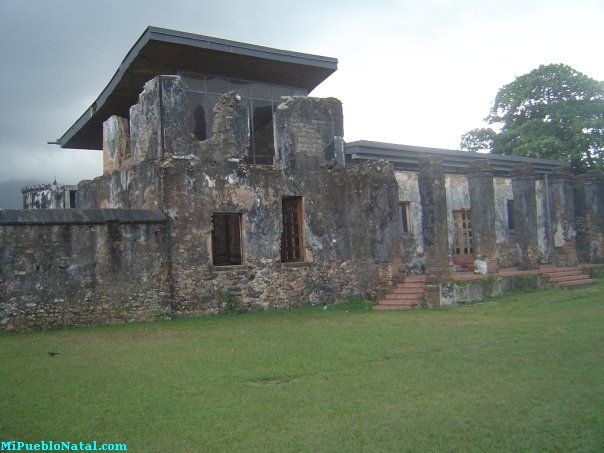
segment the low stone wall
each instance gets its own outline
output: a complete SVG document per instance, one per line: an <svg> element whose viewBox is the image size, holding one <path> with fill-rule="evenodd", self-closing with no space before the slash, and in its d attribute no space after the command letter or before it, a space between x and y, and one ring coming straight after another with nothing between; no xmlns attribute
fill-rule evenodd
<svg viewBox="0 0 604 453"><path fill-rule="evenodd" d="M129 210L74 209L33 211L12 210L0 211L0 330L25 330L36 328L58 327L148 320L164 314L169 306L169 291L167 263L162 252L164 240L164 215L157 211Z"/></svg>
<svg viewBox="0 0 604 453"><path fill-rule="evenodd" d="M504 277L493 275L477 280L456 281L444 282L439 285L440 299L440 305L443 306L466 302L476 301L486 298L505 294L515 290L528 289L533 289L541 286L540 278L536 273L516 276Z"/></svg>

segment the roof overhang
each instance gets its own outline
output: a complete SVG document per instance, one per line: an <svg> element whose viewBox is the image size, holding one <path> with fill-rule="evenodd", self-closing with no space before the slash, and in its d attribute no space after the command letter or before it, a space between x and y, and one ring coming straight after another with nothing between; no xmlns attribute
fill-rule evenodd
<svg viewBox="0 0 604 453"><path fill-rule="evenodd" d="M540 159L516 156L511 156L488 153L477 153L464 151L434 148L366 141L346 142L345 153L348 161L358 161L384 159L393 162L396 170L418 171L420 158L427 155L436 155L441 157L445 173L457 173L466 174L471 161L478 159L487 159L497 174L509 175L515 165L519 163L532 163L536 174L552 174L556 168L569 167L569 163L564 161Z"/></svg>
<svg viewBox="0 0 604 453"><path fill-rule="evenodd" d="M262 82L280 84L303 88L310 92L337 69L337 59L333 58L276 49L154 27L148 27L127 54L115 74L96 100L57 142L62 148L91 149L102 149L102 123L112 115L129 117L129 107L136 103L145 83L157 75L172 75L180 71L186 71L211 74Z"/></svg>

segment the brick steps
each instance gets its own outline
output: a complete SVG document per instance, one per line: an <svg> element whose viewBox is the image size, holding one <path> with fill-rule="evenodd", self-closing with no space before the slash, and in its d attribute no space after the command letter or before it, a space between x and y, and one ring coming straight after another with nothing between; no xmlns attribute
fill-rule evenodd
<svg viewBox="0 0 604 453"><path fill-rule="evenodd" d="M390 294L383 297L373 309L377 311L385 311L408 310L419 306L424 295L425 285L425 275L416 275L412 276L407 276L402 284L397 285Z"/></svg>
<svg viewBox="0 0 604 453"><path fill-rule="evenodd" d="M582 273L582 268L574 266L570 267L549 267L541 269L539 273L549 282L560 288L574 288L589 285L595 283L595 280Z"/></svg>

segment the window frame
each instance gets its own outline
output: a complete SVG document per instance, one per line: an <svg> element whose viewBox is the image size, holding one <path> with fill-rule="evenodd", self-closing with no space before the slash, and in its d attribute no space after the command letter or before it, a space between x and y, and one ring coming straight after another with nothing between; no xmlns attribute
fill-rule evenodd
<svg viewBox="0 0 604 453"><path fill-rule="evenodd" d="M304 202L302 196L283 196L281 206L281 245L280 250L282 263L298 263L306 261L305 248L304 212ZM294 222L286 222L286 204L297 204L292 211L297 211L297 217L296 222L298 228L291 233L285 230L288 224L294 224ZM289 245L288 236L294 245ZM295 246L296 239L299 241L298 246Z"/></svg>
<svg viewBox="0 0 604 453"><path fill-rule="evenodd" d="M210 242L211 246L211 251L210 256L212 266L220 267L231 266L238 266L243 265L244 261L243 227L243 217L242 213L224 212L213 212L211 219L212 223L211 238ZM225 243L227 247L227 254L219 254L226 256L226 261L222 262L217 261L218 254L216 230L216 216L231 218L237 218L236 223L238 231L237 237L237 241L239 245L239 258L238 262L232 262L232 258L238 256L233 254L232 255L230 248L229 221L225 222L226 230L223 234L227 237Z"/></svg>

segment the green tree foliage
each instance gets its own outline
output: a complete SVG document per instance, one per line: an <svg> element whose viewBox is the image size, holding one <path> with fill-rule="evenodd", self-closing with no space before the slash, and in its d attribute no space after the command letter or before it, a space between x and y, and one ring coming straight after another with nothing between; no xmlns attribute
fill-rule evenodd
<svg viewBox="0 0 604 453"><path fill-rule="evenodd" d="M491 151L493 144L493 140L496 133L492 128L476 128L462 135L460 145L461 149L467 150L471 152L486 151Z"/></svg>
<svg viewBox="0 0 604 453"><path fill-rule="evenodd" d="M487 150L497 154L514 155L551 159L568 160L573 170L578 173L591 169L604 169L604 82L594 80L566 65L560 64L551 64L541 66L527 74L521 76L498 91L494 104L486 121L491 125L498 126L499 132L489 129L475 129L462 136L461 147L470 151Z"/></svg>

